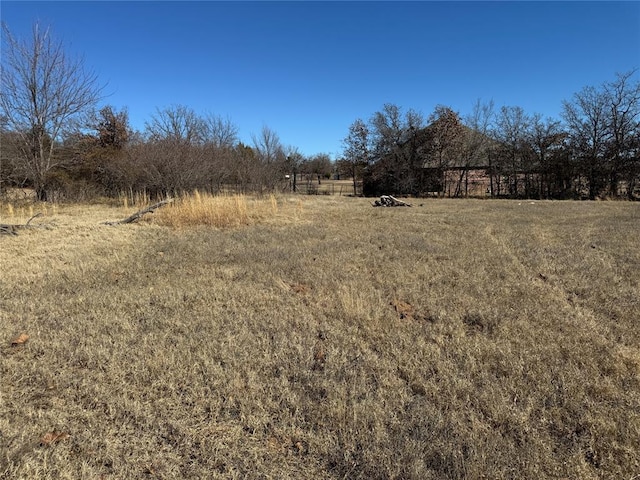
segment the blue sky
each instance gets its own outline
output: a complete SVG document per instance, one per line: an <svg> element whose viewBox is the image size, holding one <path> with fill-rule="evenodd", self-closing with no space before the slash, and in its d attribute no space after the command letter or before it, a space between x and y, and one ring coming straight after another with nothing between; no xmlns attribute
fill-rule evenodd
<svg viewBox="0 0 640 480"><path fill-rule="evenodd" d="M387 102L419 111L427 117L438 104L449 106L463 115L469 113L477 100L494 101L496 106L521 106L527 112L559 118L562 103L586 85L597 86L640 65L640 2L142 2L57 2L1 1L0 14L15 36L28 36L34 20L51 27L55 36L64 42L69 53L83 55L86 65L95 71L106 86L104 104L128 108L132 126L140 131L157 109L181 103L202 114L212 113L231 118L246 143L266 125L278 134L283 144L298 147L303 154L330 153L334 159L342 152L342 141L355 118L367 119Z"/></svg>

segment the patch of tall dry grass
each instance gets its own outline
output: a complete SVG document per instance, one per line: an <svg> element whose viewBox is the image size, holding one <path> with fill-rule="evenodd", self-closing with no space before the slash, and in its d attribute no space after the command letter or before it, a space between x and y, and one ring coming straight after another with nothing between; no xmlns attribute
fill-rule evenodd
<svg viewBox="0 0 640 480"><path fill-rule="evenodd" d="M157 212L154 217L155 222L160 225L181 228L197 226L206 226L218 228L229 228L252 224L277 215L279 211L278 202L274 195L264 198L254 198L243 195L211 195L195 191L192 193L183 195L174 202Z"/></svg>
<svg viewBox="0 0 640 480"><path fill-rule="evenodd" d="M0 223L6 223L23 224L37 214L50 215L55 215L58 210L58 206L54 204L27 202L20 200L16 201L8 201L0 202Z"/></svg>

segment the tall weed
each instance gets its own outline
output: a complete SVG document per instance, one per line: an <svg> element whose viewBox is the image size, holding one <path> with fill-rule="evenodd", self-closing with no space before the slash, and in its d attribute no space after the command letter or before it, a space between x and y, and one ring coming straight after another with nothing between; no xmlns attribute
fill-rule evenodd
<svg viewBox="0 0 640 480"><path fill-rule="evenodd" d="M218 228L231 228L258 223L262 220L277 215L278 211L278 202L274 195L267 198L256 199L241 195L228 195L216 196L204 193L197 190L192 193L184 195L167 207L156 213L155 220L158 224L178 228L198 226L208 226Z"/></svg>

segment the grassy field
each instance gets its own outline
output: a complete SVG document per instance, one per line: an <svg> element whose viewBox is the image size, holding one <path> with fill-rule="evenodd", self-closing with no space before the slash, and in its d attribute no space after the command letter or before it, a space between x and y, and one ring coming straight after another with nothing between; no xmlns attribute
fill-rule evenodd
<svg viewBox="0 0 640 480"><path fill-rule="evenodd" d="M103 205L43 207L0 204L0 223L23 223L35 212L44 212L16 236L0 235L0 477L15 479L287 478L298 479L640 479L640 204L618 202L551 202L459 200L425 200L411 208L372 208L365 198L300 196L259 200L236 199L218 208L235 209L244 221L220 224L204 221L183 206L164 207L135 225L105 226L100 222L124 218L136 209Z"/></svg>

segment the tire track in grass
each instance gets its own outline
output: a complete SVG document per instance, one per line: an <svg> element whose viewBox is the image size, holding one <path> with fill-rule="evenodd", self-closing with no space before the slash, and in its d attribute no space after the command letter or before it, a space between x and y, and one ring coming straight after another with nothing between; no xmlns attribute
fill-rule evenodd
<svg viewBox="0 0 640 480"><path fill-rule="evenodd" d="M546 312L552 312L551 317L571 320L570 324L578 329L596 333L600 340L610 343L610 330L603 322L599 322L597 313L591 308L586 305L577 303L571 300L571 293L561 283L551 280L548 275L530 266L518 256L513 247L509 245L505 239L494 231L494 227L488 225L484 232L488 240L495 245L497 250L506 257L512 267L516 278L523 282L527 281L527 289L540 291L539 298L543 300L548 299L553 300L553 304L546 307Z"/></svg>

